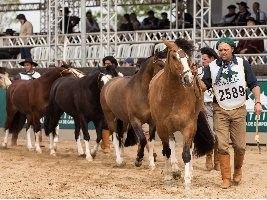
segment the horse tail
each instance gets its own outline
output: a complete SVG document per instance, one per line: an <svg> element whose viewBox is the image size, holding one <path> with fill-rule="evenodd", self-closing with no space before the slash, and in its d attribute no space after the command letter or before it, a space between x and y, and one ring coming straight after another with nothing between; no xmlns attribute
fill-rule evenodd
<svg viewBox="0 0 267 200"><path fill-rule="evenodd" d="M210 152L212 150L213 150L215 142L215 138L213 132L210 127L207 120L206 115L203 111L200 111L197 121L197 129L196 134L194 138L194 154L198 157L203 156Z"/></svg>
<svg viewBox="0 0 267 200"><path fill-rule="evenodd" d="M9 131L10 133L18 135L18 134L23 128L25 124L26 120L26 115L20 112L16 112L16 114L15 114L12 122L9 128Z"/></svg>
<svg viewBox="0 0 267 200"><path fill-rule="evenodd" d="M136 135L134 130L132 126L130 124L127 129L127 135L124 146L126 147L131 146L133 146L137 144L138 143L138 139L137 135Z"/></svg>

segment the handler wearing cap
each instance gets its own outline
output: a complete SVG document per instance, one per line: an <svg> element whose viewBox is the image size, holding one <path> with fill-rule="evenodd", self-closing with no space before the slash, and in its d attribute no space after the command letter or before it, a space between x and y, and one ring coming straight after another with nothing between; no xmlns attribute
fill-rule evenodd
<svg viewBox="0 0 267 200"><path fill-rule="evenodd" d="M255 98L255 103L254 110L257 115L261 114L262 108L260 97L260 87L259 87L255 76L249 63L242 58L233 55L235 44L231 38L220 38L216 46L218 50L219 58L211 62L208 67L204 68L204 75L201 82L201 86L204 91L211 88L213 89L215 97L213 101L214 125L214 130L218 139L218 147L219 157L222 179L223 181L221 187L225 189L231 187L231 172L229 146L229 135L233 144L234 152L234 166L233 181L236 185L240 183L242 175L242 167L245 153L246 141L246 115L247 113L245 105L246 99L246 87L248 87L252 92Z"/></svg>
<svg viewBox="0 0 267 200"><path fill-rule="evenodd" d="M25 68L25 71L18 74L20 75L15 79L28 80L30 80L39 78L41 76L40 73L36 72L33 67L35 66L35 67L39 65L37 63L32 61L32 59L28 58L30 59L25 59L25 60L19 63L19 64Z"/></svg>

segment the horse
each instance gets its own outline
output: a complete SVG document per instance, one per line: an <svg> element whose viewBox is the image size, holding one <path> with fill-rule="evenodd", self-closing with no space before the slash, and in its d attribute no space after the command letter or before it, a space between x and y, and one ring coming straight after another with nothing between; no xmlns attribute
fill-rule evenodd
<svg viewBox="0 0 267 200"><path fill-rule="evenodd" d="M84 152L80 142L80 129L82 129L83 134L85 142L86 150L85 152L87 161L92 161L94 156L95 156L102 138L102 129L105 128L105 120L101 106L99 98L101 89L104 84L114 77L119 75L124 76L120 73L118 73L114 67L107 67L104 69L95 69L87 75L79 79L70 77L63 77L57 80L53 85L50 94L49 100L49 104L44 122L45 134L50 136L50 154L56 156L55 147L53 143L53 137L55 132L55 128L59 120L61 115L65 112L74 118L75 126L75 138L79 155L84 155ZM96 129L97 136L96 143L97 143L90 153L90 145L89 144L90 136L88 132L88 124L91 120L93 122Z"/></svg>
<svg viewBox="0 0 267 200"><path fill-rule="evenodd" d="M190 188L192 173L192 165L190 148L194 139L194 154L201 157L214 148L214 138L208 126L196 133L198 123L198 119L205 117L201 111L203 103L203 93L200 88L198 81L192 74L189 64L189 59L193 50L193 45L184 39L179 39L174 42L176 43L164 40L164 43L167 47L168 51L166 64L163 70L158 73L151 81L149 87L149 101L151 116L156 127L157 133L162 142L163 148L162 152L166 159L166 172L165 181L180 176L180 172L178 167L178 163L175 154L175 143L174 132L180 131L183 137L183 149L182 156L185 166L184 183L186 188ZM172 175L168 172L171 164ZM203 135L199 136L201 131Z"/></svg>
<svg viewBox="0 0 267 200"><path fill-rule="evenodd" d="M132 76L122 77L116 77L106 84L101 91L100 98L102 108L110 131L113 132L113 140L116 156L116 162L119 167L125 164L123 160L122 153L123 146L129 146L138 143L130 140L139 138L139 146L137 156L135 163L136 166L141 166L144 155L144 148L147 143L145 136L142 129L142 124L146 123L151 124L151 120L148 102L148 91L149 83L153 76L164 67L164 59L166 56L163 52L159 52L148 58L143 62L140 70ZM149 151L149 164L152 169L155 167L153 151ZM123 132L127 132L127 137L126 141L123 141ZM154 145L154 140L150 141L150 145ZM150 132L154 130L150 125ZM131 132L129 128L134 129ZM127 143L127 138L130 143Z"/></svg>
<svg viewBox="0 0 267 200"><path fill-rule="evenodd" d="M32 80L16 80L7 88L6 97L7 103L6 107L7 117L5 125L5 135L4 140L2 144L3 147L7 147L8 135L12 132L12 136L11 145L13 146L17 144L17 140L19 132L23 127L27 118L27 124L26 128L27 136L27 146L29 150L33 150L30 135L32 125L35 135L35 148L38 153L42 153L39 142L40 138L40 131L41 127L40 120L43 115L48 104L49 95L50 89L52 85L55 80L62 76L68 75L72 73L71 68L65 68L66 66L62 67L55 67L50 69L43 75L39 78Z"/></svg>

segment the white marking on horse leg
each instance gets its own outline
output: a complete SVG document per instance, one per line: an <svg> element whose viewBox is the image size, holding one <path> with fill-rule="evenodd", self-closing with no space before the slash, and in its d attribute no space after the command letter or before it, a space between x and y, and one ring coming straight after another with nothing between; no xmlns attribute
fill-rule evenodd
<svg viewBox="0 0 267 200"><path fill-rule="evenodd" d="M90 145L89 141L84 140L85 144L85 148L86 160L91 161L93 161L93 158L90 153Z"/></svg>
<svg viewBox="0 0 267 200"><path fill-rule="evenodd" d="M155 140L154 139L150 141L148 141L148 144L147 144L149 148L148 149L148 154L149 166L151 170L154 170L155 169L154 154L153 156L154 150L154 144Z"/></svg>
<svg viewBox="0 0 267 200"><path fill-rule="evenodd" d="M115 150L116 158L116 162L118 166L121 166L123 163L123 158L121 156L121 152L122 154L121 148L119 146L119 140L117 139L117 135L114 131L113 133L113 143Z"/></svg>
<svg viewBox="0 0 267 200"><path fill-rule="evenodd" d="M180 170L178 166L178 162L176 158L175 145L175 140L171 138L170 140L169 138L169 146L171 150L170 160L173 176L176 180L176 177L180 177L181 175L181 174Z"/></svg>
<svg viewBox="0 0 267 200"><path fill-rule="evenodd" d="M9 129L8 128L5 132L4 141L3 139L2 146L6 148L7 148L8 137L9 133Z"/></svg>
<svg viewBox="0 0 267 200"><path fill-rule="evenodd" d="M59 141L59 125L57 125L56 130L56 134L54 138L54 143L60 142Z"/></svg>
<svg viewBox="0 0 267 200"><path fill-rule="evenodd" d="M77 143L77 147L78 153L79 156L84 155L84 152L81 142L80 134L76 142Z"/></svg>
<svg viewBox="0 0 267 200"><path fill-rule="evenodd" d="M33 148L31 140L31 137L32 127L31 125L27 131L27 148L28 148L30 152L31 150L32 152Z"/></svg>
<svg viewBox="0 0 267 200"><path fill-rule="evenodd" d="M190 164L190 162L186 163L185 164L185 170L184 179L185 189L190 189L191 183L191 175L190 170L191 172L190 167L191 169Z"/></svg>
<svg viewBox="0 0 267 200"><path fill-rule="evenodd" d="M194 144L193 144L190 150L191 157L190 164L191 178L193 178L193 164L194 158L193 154Z"/></svg>
<svg viewBox="0 0 267 200"><path fill-rule="evenodd" d="M36 139L35 144L35 148L37 152L38 153L42 153L42 151L40 147L40 137L41 131L37 131L39 132L35 133L35 141Z"/></svg>
<svg viewBox="0 0 267 200"><path fill-rule="evenodd" d="M166 160L165 161L165 174L164 181L168 181L172 180L172 176L170 172L170 166L171 168L170 163L170 159L168 159L165 155Z"/></svg>
<svg viewBox="0 0 267 200"><path fill-rule="evenodd" d="M100 145L100 143L96 143L93 148L92 150L91 148L91 154L94 158L95 157L97 152Z"/></svg>
<svg viewBox="0 0 267 200"><path fill-rule="evenodd" d="M56 156L56 153L54 147L54 140L53 133L51 133L49 134L50 144L49 146L50 150L50 155L55 156Z"/></svg>

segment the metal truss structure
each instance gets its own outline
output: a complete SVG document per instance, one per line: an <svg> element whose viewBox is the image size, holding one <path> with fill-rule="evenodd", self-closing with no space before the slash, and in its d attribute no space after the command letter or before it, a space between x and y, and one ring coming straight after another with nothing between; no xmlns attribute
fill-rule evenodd
<svg viewBox="0 0 267 200"><path fill-rule="evenodd" d="M25 47L26 46L33 47L32 52L35 60L40 63L42 67L46 67L50 64L62 60L75 60L74 65L78 67L84 66L93 67L106 55L112 55L123 60L127 54L137 59L142 54L119 53L117 52L138 51L142 49L134 50L130 50L127 48L134 48L138 45L147 44L156 48L157 43L164 37L170 40L174 40L178 38L184 38L193 41L196 49L205 46L213 47L220 36L232 36L235 40L250 39L265 39L267 42L267 25L263 25L255 27L211 27L211 0L194 0L193 12L195 17L193 28L187 29L149 30L144 30L129 32L117 32L117 5L153 4L170 4L172 13L177 13L177 7L173 0L143 0L139 1L127 0L97 0L93 1L77 0L41 0L41 30L48 33L44 35L34 35L26 38L14 37L0 37L3 42L3 48ZM60 22L64 22L64 9L65 5L69 7L73 14L81 16L81 12L84 12L85 7L100 6L102 15L101 16L100 33L84 33L86 32L71 34L62 34L58 26ZM265 58L267 54L246 54L241 56L250 58L253 64L265 64ZM14 67L14 63L20 62L17 60L0 60L4 64L9 67ZM198 60L200 54L195 51L195 59ZM2 5L0 11L4 10ZM182 0L185 2L190 0Z"/></svg>

